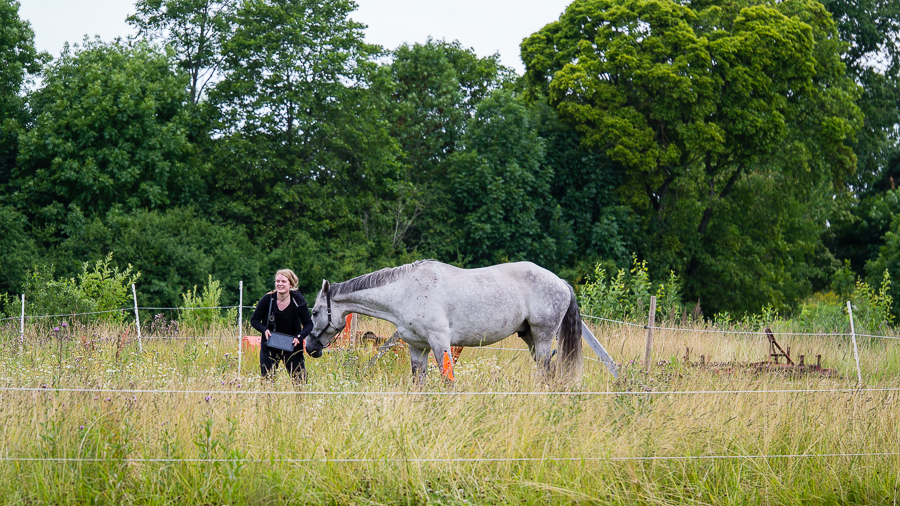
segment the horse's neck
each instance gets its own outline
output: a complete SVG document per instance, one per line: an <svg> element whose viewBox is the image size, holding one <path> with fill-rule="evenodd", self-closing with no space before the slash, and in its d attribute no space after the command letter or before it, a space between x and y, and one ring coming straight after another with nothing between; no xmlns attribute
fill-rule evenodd
<svg viewBox="0 0 900 506"><path fill-rule="evenodd" d="M396 306L394 294L392 290L386 290L387 286L383 286L344 294L342 294L334 300L343 304L343 313L355 313L385 320L396 324L397 314L395 307Z"/></svg>

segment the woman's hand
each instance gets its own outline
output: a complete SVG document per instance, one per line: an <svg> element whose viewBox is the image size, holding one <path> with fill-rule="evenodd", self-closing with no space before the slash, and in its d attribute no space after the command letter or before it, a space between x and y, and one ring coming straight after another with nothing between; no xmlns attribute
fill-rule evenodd
<svg viewBox="0 0 900 506"><path fill-rule="evenodd" d="M298 336L297 338L294 338L292 343L294 347L296 347L301 344L301 341ZM304 348L305 346L305 341L304 343Z"/></svg>
<svg viewBox="0 0 900 506"><path fill-rule="evenodd" d="M267 329L265 332L265 337L266 341L271 335L271 332Z"/></svg>

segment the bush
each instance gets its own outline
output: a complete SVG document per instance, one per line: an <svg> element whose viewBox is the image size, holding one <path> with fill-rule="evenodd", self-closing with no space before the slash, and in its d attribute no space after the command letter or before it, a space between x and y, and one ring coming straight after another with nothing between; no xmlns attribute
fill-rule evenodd
<svg viewBox="0 0 900 506"><path fill-rule="evenodd" d="M632 268L627 272L623 269L619 269L615 278L607 278L606 269L598 263L595 268L594 280L590 280L580 287L579 292L580 305L583 313L602 318L643 321L649 304L654 285L650 280L646 261L639 261L636 255L633 255ZM656 285L655 295L657 299L656 318L676 321L683 318L681 314L684 310L680 298L681 283L675 272L671 272L666 283L660 283Z"/></svg>
<svg viewBox="0 0 900 506"><path fill-rule="evenodd" d="M131 299L132 294L129 288L140 276L140 272L132 274L133 267L129 264L121 273L116 266L110 267L113 257L113 253L109 253L105 258L96 262L92 271L88 269L89 263L85 262L82 267L82 271L78 279L78 290L84 298L92 300L94 304L94 311L110 311L126 307ZM125 313L121 311L97 314L99 320L121 323L124 319Z"/></svg>
<svg viewBox="0 0 900 506"><path fill-rule="evenodd" d="M111 253L102 260L97 261L91 269L89 261L82 264L82 271L78 278L55 278L53 265L36 267L27 273L23 289L26 296L26 316L71 315L78 313L91 313L119 309L127 306L130 299L129 286L139 278L140 273L132 273L131 266L120 272L117 267L109 267L113 257ZM101 314L83 315L78 318L83 321L96 321L100 320L121 323L124 318L124 312L115 311ZM6 295L2 300L5 316L18 316L20 309L19 302L14 297Z"/></svg>
<svg viewBox="0 0 900 506"><path fill-rule="evenodd" d="M182 295L182 304L179 308L179 322L182 328L191 328L201 330L206 330L219 325L229 325L237 319L237 310L233 308L228 310L223 318L221 309L213 309L219 307L222 291L219 280L213 280L211 274L206 285L200 293L195 286Z"/></svg>
<svg viewBox="0 0 900 506"><path fill-rule="evenodd" d="M797 330L803 332L830 332L841 333L849 331L849 319L846 303L849 299L853 308L854 326L857 333L880 333L893 325L894 317L892 312L891 279L890 272L885 268L878 292L861 278L847 284L846 274L840 274L840 283L835 283L835 288L853 286L852 292L848 293L843 290L815 294L802 304L798 315L787 322L796 324Z"/></svg>

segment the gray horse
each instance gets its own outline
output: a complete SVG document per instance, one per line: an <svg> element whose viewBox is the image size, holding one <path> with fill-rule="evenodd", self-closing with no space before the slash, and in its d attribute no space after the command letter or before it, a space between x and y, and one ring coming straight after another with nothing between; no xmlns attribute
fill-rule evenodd
<svg viewBox="0 0 900 506"><path fill-rule="evenodd" d="M549 373L553 338L558 332L560 359L564 374L580 375L582 359L582 324L576 299L572 287L553 273L530 262L510 263L475 269L463 269L432 260L424 260L394 268L387 268L340 283L331 284L325 279L312 311L313 329L306 341L307 352L316 357L343 328L346 314L356 313L387 320L396 326L399 336L409 347L413 377L421 382L425 379L429 349L443 359L442 374L452 380L451 346L481 346L493 344L515 333L526 343L535 361Z"/></svg>

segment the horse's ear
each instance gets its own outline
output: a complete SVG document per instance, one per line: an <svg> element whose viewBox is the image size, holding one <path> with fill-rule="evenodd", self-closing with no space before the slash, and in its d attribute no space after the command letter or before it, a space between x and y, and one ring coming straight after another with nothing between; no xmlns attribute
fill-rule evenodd
<svg viewBox="0 0 900 506"><path fill-rule="evenodd" d="M322 292L326 294L330 291L330 284L327 280L323 279Z"/></svg>

